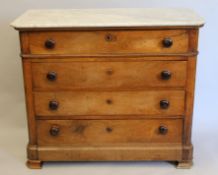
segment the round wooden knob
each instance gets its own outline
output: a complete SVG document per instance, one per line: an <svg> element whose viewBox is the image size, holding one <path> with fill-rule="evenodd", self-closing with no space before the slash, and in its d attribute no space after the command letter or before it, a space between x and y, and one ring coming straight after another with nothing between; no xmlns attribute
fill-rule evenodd
<svg viewBox="0 0 218 175"><path fill-rule="evenodd" d="M161 100L160 103L160 107L163 109L167 109L168 108L170 104L168 100Z"/></svg>
<svg viewBox="0 0 218 175"><path fill-rule="evenodd" d="M56 125L55 125L51 127L50 131L50 135L55 136L57 136L59 134L60 130L58 126Z"/></svg>
<svg viewBox="0 0 218 175"><path fill-rule="evenodd" d="M164 80L169 80L171 77L171 72L167 70L165 70L161 72L161 78Z"/></svg>
<svg viewBox="0 0 218 175"><path fill-rule="evenodd" d="M50 110L57 110L59 105L60 104L56 101L51 101L50 100L49 105Z"/></svg>
<svg viewBox="0 0 218 175"><path fill-rule="evenodd" d="M57 73L55 72L48 72L47 75L47 79L50 81L55 81L57 77Z"/></svg>
<svg viewBox="0 0 218 175"><path fill-rule="evenodd" d="M53 49L55 46L55 41L51 39L49 39L45 41L45 47L48 49Z"/></svg>
<svg viewBox="0 0 218 175"><path fill-rule="evenodd" d="M162 134L166 134L168 132L168 128L164 126L160 126L159 129L159 133Z"/></svg>
<svg viewBox="0 0 218 175"><path fill-rule="evenodd" d="M164 38L162 42L164 47L168 48L172 46L173 44L173 40L170 38Z"/></svg>

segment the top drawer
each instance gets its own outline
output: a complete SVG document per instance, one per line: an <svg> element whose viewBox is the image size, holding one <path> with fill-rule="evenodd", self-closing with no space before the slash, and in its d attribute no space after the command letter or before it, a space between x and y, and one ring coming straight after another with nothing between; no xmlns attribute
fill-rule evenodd
<svg viewBox="0 0 218 175"><path fill-rule="evenodd" d="M26 42L25 46L26 48L24 52L31 54L66 54L85 55L108 54L116 54L143 53L147 53L152 54L159 53L184 53L188 52L189 42L189 34L188 30L122 30L106 30L104 31L62 31L44 32L46 31L38 32L31 32L27 34Z"/></svg>

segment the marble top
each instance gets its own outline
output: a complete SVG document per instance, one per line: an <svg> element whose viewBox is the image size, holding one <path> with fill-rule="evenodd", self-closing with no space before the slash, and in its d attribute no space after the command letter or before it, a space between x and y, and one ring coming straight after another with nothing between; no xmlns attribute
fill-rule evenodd
<svg viewBox="0 0 218 175"><path fill-rule="evenodd" d="M29 10L15 20L10 24L15 28L19 29L26 28L59 28L94 27L142 27L165 26L200 26L204 24L204 20L194 12L190 9L172 8L127 8L125 9L121 8L116 9L64 9L60 10L56 9L38 10Z"/></svg>

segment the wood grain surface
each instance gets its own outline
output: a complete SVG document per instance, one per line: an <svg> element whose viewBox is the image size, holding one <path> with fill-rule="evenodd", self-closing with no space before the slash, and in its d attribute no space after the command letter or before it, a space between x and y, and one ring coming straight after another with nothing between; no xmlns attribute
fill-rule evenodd
<svg viewBox="0 0 218 175"><path fill-rule="evenodd" d="M184 53L188 51L189 47L188 43L189 43L188 37L189 35L188 30L183 29L179 30L134 30L118 31L114 30L102 31L64 31L32 32L28 32L29 53L34 54L81 54L79 55L87 54L104 53L102 54L119 53ZM173 45L169 48L165 48L162 43L164 38L171 38L173 41ZM55 46L53 49L49 49L45 48L44 44L47 39L51 39L55 42Z"/></svg>
<svg viewBox="0 0 218 175"><path fill-rule="evenodd" d="M162 119L160 120L150 119L147 120L85 120L40 120L37 122L38 126L37 130L38 136L38 144L43 146L50 145L68 145L78 144L91 145L113 143L151 143L182 143L182 119ZM58 135L54 136L50 135L50 130L52 126L58 126L60 130ZM160 126L165 126L168 130L167 134L162 134L158 131Z"/></svg>
<svg viewBox="0 0 218 175"><path fill-rule="evenodd" d="M162 90L158 91L153 91L118 91L102 92L98 91L90 92L86 91L70 92L35 92L34 95L35 103L34 101L35 107L36 115L41 116L50 116L83 115L129 115L133 114L150 115L154 115L161 114L162 116L173 115L184 115L184 104L185 92L181 90L167 91ZM168 100L170 104L168 109L160 109L160 101L165 99ZM57 110L53 110L49 109L49 101L56 101L60 104Z"/></svg>
<svg viewBox="0 0 218 175"><path fill-rule="evenodd" d="M87 62L60 62L32 63L33 84L34 90L80 90L85 89L89 90L96 89L132 89L136 88L141 89L148 87L184 87L186 82L186 73L187 65L186 61L135 61L117 62L119 61L111 62L101 62L103 61L97 62L93 61ZM166 70L171 72L171 78L168 80L163 80L161 76L162 71L166 71ZM50 72L54 72L58 75L55 81L49 81L47 78L47 74Z"/></svg>

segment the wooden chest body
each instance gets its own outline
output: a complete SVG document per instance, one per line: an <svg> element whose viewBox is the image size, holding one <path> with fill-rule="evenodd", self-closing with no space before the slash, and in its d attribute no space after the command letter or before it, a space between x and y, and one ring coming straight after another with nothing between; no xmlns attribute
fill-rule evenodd
<svg viewBox="0 0 218 175"><path fill-rule="evenodd" d="M21 53L23 66L29 133L29 143L27 148L28 156L28 167L38 169L43 161L100 161L159 160L174 161L178 162L178 167L190 167L192 163L192 152L191 133L194 93L198 35L198 26L166 26L144 27L124 27L97 27L67 28L20 28Z"/></svg>

